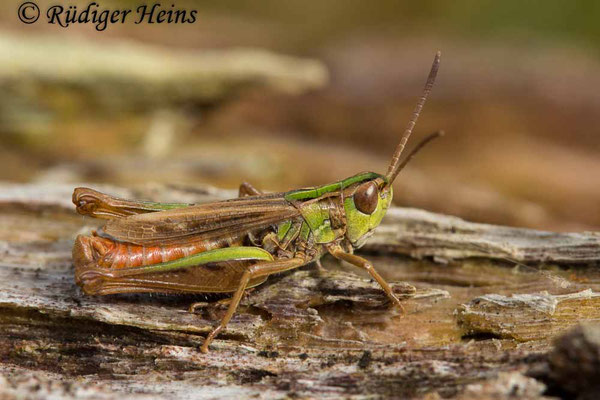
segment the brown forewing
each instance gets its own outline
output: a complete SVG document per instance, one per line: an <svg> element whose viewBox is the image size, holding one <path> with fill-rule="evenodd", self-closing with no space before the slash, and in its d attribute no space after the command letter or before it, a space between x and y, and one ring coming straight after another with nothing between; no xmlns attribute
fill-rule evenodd
<svg viewBox="0 0 600 400"><path fill-rule="evenodd" d="M263 195L246 197L171 210L152 213L135 215L124 218L109 220L99 234L120 241L143 245L157 245L173 243L192 238L201 240L214 238L237 233L254 231L300 215L298 209L293 206L280 194Z"/></svg>

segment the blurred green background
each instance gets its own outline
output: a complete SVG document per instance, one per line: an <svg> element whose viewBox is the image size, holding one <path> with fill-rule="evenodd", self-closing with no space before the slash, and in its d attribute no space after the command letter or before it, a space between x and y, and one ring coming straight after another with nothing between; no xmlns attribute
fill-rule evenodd
<svg viewBox="0 0 600 400"><path fill-rule="evenodd" d="M370 1L175 1L162 6L199 10L195 24L116 24L99 33L92 24L60 28L43 20L27 26L17 19L18 2L10 1L0 4L0 163L1 181L76 184L83 182L132 186L159 183L192 185L206 183L231 189L244 179L266 190L284 190L336 180L363 170L384 171L421 90L435 52L442 50L442 65L436 86L421 116L411 143L435 130L444 129L447 135L419 155L397 180L395 204L457 215L471 220L555 230L595 230L600 223L600 1ZM134 8L145 2L100 2L101 8ZM84 7L88 2L38 2L43 11L52 3Z"/></svg>

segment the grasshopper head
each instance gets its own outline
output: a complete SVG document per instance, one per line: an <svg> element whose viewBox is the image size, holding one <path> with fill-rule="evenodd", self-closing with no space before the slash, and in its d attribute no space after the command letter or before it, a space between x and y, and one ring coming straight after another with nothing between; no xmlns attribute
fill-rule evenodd
<svg viewBox="0 0 600 400"><path fill-rule="evenodd" d="M360 247L372 233L375 228L379 225L391 203L393 194L392 186L388 185L386 177L379 175L376 178L359 183L355 185L345 194L344 203L344 207L347 223L346 236L355 248Z"/></svg>
<svg viewBox="0 0 600 400"><path fill-rule="evenodd" d="M432 88L439 68L441 53L437 52L428 77L423 93L416 106L411 119L394 153L386 175L370 174L377 176L371 179L363 181L352 186L347 194L345 193L344 205L347 222L346 236L355 248L360 247L372 233L374 229L378 226L390 205L393 195L392 184L399 173L415 154L430 141L444 134L440 131L428 136L423 140L401 162L400 157L416 123L417 119Z"/></svg>

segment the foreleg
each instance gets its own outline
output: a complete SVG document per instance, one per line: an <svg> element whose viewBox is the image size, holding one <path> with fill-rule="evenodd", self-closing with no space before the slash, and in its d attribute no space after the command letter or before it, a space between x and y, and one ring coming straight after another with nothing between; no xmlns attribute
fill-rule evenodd
<svg viewBox="0 0 600 400"><path fill-rule="evenodd" d="M379 274L374 268L370 261L356 255L347 253L338 247L333 247L328 250L334 257L366 270L371 276L371 277L377 281L393 304L397 307L404 313L404 308L397 297L393 292L389 285Z"/></svg>

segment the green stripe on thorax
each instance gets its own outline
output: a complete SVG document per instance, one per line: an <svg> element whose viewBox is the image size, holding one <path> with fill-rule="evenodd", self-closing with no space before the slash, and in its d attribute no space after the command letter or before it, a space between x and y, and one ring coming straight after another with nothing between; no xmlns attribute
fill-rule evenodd
<svg viewBox="0 0 600 400"><path fill-rule="evenodd" d="M289 201L297 201L315 199L329 193L342 190L356 183L357 183L378 178L386 179L382 175L371 172L365 172L358 174L340 181L316 187L295 190L286 193L284 197Z"/></svg>

